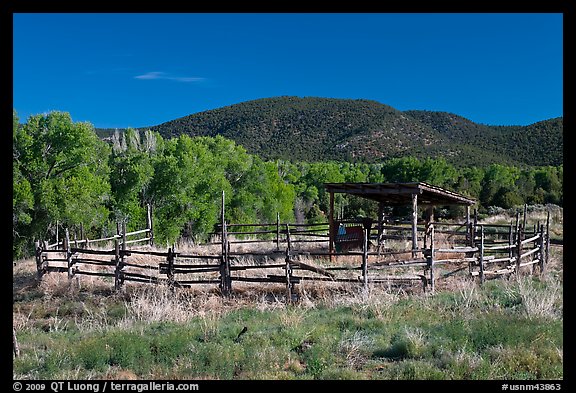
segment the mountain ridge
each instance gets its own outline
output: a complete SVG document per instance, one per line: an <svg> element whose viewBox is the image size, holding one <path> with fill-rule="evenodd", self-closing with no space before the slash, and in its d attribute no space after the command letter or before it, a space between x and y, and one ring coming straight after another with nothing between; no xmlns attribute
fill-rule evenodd
<svg viewBox="0 0 576 393"><path fill-rule="evenodd" d="M153 126L137 128L141 130L150 129L167 138L187 134L191 136L212 136L221 135L245 147L249 153L259 155L264 159L282 159L306 161L322 161L329 160L359 162L374 162L407 155L419 158L436 158L443 157L449 162L458 166L485 165L495 162L504 164L539 166L563 164L563 117L544 120L525 126L494 126L476 123L454 113L422 110L401 111L373 100L281 96L253 100L192 114ZM96 129L101 136L110 133L111 129Z"/></svg>

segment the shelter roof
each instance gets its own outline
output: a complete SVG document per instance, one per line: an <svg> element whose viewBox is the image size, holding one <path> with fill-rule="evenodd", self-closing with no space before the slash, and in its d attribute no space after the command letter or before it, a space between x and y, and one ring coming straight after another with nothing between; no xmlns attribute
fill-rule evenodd
<svg viewBox="0 0 576 393"><path fill-rule="evenodd" d="M412 201L412 195L418 195L417 201L419 205L472 205L476 203L475 200L449 190L422 182L413 182L409 183L325 183L326 190L331 193L344 193L358 196L364 198L374 200L389 205L401 206L404 205L411 205Z"/></svg>

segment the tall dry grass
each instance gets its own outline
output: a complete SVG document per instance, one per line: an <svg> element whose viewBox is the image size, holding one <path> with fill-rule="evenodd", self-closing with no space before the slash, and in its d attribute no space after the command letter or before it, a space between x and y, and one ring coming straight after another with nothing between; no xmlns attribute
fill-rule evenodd
<svg viewBox="0 0 576 393"><path fill-rule="evenodd" d="M563 208L558 205L531 205L527 206L526 225L528 229L535 225L542 224L546 224L548 212L550 213L550 227L551 237L562 238L563 230ZM483 224L515 224L516 214L520 212L520 220L523 221L523 207L518 207L505 210L503 209L498 209L498 212L480 220L479 222Z"/></svg>

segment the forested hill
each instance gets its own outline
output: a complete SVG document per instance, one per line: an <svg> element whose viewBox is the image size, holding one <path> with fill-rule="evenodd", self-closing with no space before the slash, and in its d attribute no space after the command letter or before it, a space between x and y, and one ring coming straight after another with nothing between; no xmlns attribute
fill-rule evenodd
<svg viewBox="0 0 576 393"><path fill-rule="evenodd" d="M563 117L546 120L526 126L494 126L478 124L458 115L444 112L420 111L405 111L404 113L431 127L456 144L464 145L471 144L490 150L500 156L507 156L515 162L533 165L561 165L563 160Z"/></svg>
<svg viewBox="0 0 576 393"><path fill-rule="evenodd" d="M562 118L548 120L528 126L503 127L480 125L453 114L425 111L400 111L376 101L306 97L277 97L250 101L190 115L149 128L160 133L165 138L187 133L192 136L211 136L222 135L245 147L249 153L260 155L264 159L289 159L295 161L322 161L326 160L375 162L391 158L405 156L443 158L456 166L483 165L494 163L514 165L560 165L562 161Z"/></svg>

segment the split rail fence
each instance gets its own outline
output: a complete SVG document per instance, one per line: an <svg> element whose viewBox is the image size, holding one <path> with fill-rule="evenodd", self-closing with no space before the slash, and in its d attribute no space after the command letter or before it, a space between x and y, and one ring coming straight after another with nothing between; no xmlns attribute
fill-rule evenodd
<svg viewBox="0 0 576 393"><path fill-rule="evenodd" d="M126 232L125 224L117 226L117 234L111 237L87 241L70 241L67 229L63 241L48 246L45 242L36 241L36 258L38 277L54 272L67 272L69 280L80 275L107 277L114 281L114 289L120 289L125 282L164 284L174 287L189 287L199 284L218 285L224 296L232 294L233 282L284 284L287 298L291 302L297 297L295 286L304 282L320 281L357 283L366 286L370 283L397 285L421 283L424 290L434 291L436 281L462 272L483 281L495 277L528 271L532 274L537 265L542 273L547 265L550 243L549 234L549 216L546 224L526 228L517 215L515 224L478 224L476 213L473 222L464 223L431 222L419 224L418 249L411 249L412 225L400 222L383 224L381 228L365 227L366 221L342 220L343 228L364 225L360 242L354 247L338 253L328 252L329 232L328 223L304 224L289 224L277 222L272 224L227 224L222 213L222 220L218 227L218 245L219 253L179 253L174 246L164 252L126 247L138 243L152 244L153 238L151 221L144 230ZM102 242L113 242L114 248L107 250L87 248ZM267 243L269 249L249 250L245 249L249 243Z"/></svg>

